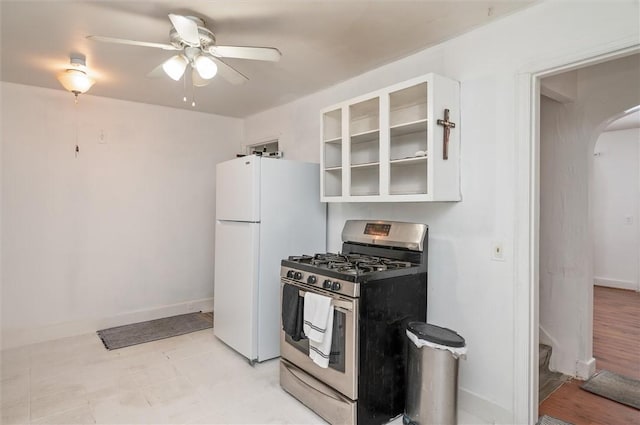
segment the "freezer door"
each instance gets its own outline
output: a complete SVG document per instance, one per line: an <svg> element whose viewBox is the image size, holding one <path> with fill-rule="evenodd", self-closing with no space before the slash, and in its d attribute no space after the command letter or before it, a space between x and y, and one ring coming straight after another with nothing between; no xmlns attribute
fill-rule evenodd
<svg viewBox="0 0 640 425"><path fill-rule="evenodd" d="M260 157L254 156L246 156L217 164L216 169L216 220L260 222Z"/></svg>
<svg viewBox="0 0 640 425"><path fill-rule="evenodd" d="M214 302L214 334L228 345L250 360L255 360L257 356L257 311L259 228L260 224L254 223L222 221L218 220L216 224L215 245Z"/></svg>

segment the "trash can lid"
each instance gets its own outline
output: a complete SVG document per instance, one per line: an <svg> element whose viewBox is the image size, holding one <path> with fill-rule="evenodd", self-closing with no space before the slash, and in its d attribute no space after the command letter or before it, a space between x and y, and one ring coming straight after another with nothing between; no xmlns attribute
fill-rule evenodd
<svg viewBox="0 0 640 425"><path fill-rule="evenodd" d="M465 342L464 338L452 330L423 322L409 322L406 328L420 339L444 346L453 347L465 347Z"/></svg>

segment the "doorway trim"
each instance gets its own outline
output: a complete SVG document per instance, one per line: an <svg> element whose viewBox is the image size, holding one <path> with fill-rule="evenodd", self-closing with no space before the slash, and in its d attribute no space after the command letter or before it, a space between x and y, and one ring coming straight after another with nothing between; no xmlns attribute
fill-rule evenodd
<svg viewBox="0 0 640 425"><path fill-rule="evenodd" d="M579 52L573 55L538 62L528 66L516 75L516 134L515 159L514 163L516 180L514 246L514 386L514 398L513 402L514 422L520 424L536 424L538 417L538 368L536 360L538 355L539 301L539 258L540 172L540 82L542 78L634 54L640 52L640 44L635 36L623 39Z"/></svg>

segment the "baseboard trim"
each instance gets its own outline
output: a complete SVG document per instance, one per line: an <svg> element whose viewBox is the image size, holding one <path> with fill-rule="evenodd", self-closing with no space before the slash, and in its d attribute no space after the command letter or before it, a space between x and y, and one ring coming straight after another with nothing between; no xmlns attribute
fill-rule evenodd
<svg viewBox="0 0 640 425"><path fill-rule="evenodd" d="M599 277L594 277L594 285L599 286L608 287L618 289L623 289L635 291L640 291L639 286L637 282L620 280L603 278Z"/></svg>
<svg viewBox="0 0 640 425"><path fill-rule="evenodd" d="M488 400L473 392L459 387L458 396L458 407L463 410L491 424L508 424L512 425L514 422L514 414L502 407Z"/></svg>
<svg viewBox="0 0 640 425"><path fill-rule="evenodd" d="M90 318L37 327L19 328L2 328L2 349L12 348L51 340L84 334L111 327L134 323L198 311L208 312L213 311L213 297L206 298L129 312L110 317Z"/></svg>
<svg viewBox="0 0 640 425"><path fill-rule="evenodd" d="M585 380L589 379L595 373L596 369L596 361L593 357L587 360L578 360L576 363L576 374L578 379Z"/></svg>

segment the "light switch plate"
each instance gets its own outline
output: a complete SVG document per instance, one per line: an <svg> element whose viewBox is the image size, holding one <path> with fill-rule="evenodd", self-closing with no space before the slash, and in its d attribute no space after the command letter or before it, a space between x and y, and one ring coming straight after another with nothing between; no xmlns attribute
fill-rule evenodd
<svg viewBox="0 0 640 425"><path fill-rule="evenodd" d="M491 259L495 261L505 261L504 252L504 245L502 241L495 241L492 243L491 252Z"/></svg>

